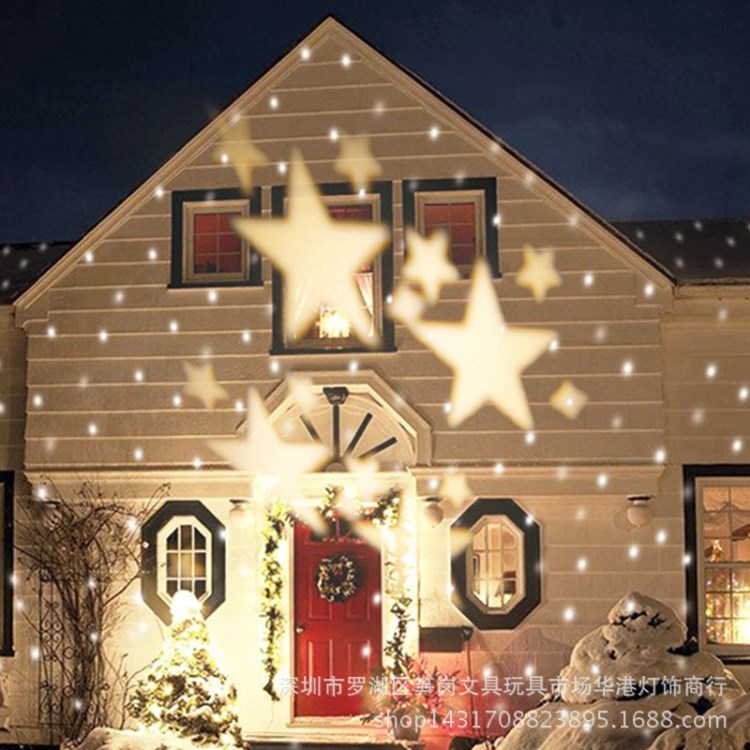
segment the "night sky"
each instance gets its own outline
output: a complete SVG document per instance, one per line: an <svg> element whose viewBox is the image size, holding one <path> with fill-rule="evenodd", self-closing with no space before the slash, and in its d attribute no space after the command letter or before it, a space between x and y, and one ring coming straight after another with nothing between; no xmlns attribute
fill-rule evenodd
<svg viewBox="0 0 750 750"><path fill-rule="evenodd" d="M320 2L305 0L298 3L212 0L95 0L5 0L0 9L0 93L0 241L74 240L120 201L328 13L334 14L385 53L425 79L607 219L750 216L750 2L725 0L580 0L493 0L486 2Z"/></svg>

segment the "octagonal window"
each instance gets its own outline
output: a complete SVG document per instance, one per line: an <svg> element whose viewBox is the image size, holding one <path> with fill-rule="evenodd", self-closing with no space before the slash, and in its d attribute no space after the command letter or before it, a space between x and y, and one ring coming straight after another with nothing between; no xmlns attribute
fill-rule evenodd
<svg viewBox="0 0 750 750"><path fill-rule="evenodd" d="M540 531L537 522L512 499L479 498L462 513L452 525L452 533L459 549L461 539L465 540L468 532L468 544L452 558L453 602L462 613L480 629L508 629L516 627L541 601Z"/></svg>

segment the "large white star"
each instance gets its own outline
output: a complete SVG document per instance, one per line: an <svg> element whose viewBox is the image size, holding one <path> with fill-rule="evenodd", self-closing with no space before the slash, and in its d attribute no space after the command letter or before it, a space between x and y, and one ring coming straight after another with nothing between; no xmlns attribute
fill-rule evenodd
<svg viewBox="0 0 750 750"><path fill-rule="evenodd" d="M372 318L366 311L364 301L353 276L386 246L390 232L387 226L366 221L332 220L299 151L292 151L287 217L278 219L244 218L234 220L237 231L270 259L284 276L283 315L286 338L297 339L305 334L318 315L320 304L328 304L345 315L357 336L370 347L380 343L379 336L372 331Z"/></svg>
<svg viewBox="0 0 750 750"><path fill-rule="evenodd" d="M238 438L220 439L208 441L209 447L229 463L237 470L291 479L305 473L316 471L330 455L328 449L320 443L292 443L281 440L271 422L264 403L255 387L248 390L246 435Z"/></svg>
<svg viewBox="0 0 750 750"><path fill-rule="evenodd" d="M455 428L485 404L490 403L520 427L527 430L533 428L533 420L520 374L545 351L556 335L555 330L509 326L505 323L487 263L481 259L474 263L470 296L463 320L459 323L435 322L421 320L411 324L409 330L453 370L454 376L451 393L451 409L448 415L448 423Z"/></svg>

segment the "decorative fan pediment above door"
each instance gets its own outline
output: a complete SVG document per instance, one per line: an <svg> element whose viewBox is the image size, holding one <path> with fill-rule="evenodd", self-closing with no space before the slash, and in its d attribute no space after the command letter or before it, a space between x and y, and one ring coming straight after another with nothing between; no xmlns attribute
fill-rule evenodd
<svg viewBox="0 0 750 750"><path fill-rule="evenodd" d="M299 373L311 381L314 398L313 405L304 413L299 405L290 397L286 384L282 382L266 401L272 421L284 440L297 441L316 440L329 448L331 456L326 469L330 471L346 471L345 460L349 456L360 459L377 458L383 468L398 469L429 463L431 438L429 425L377 375L369 370L355 373Z"/></svg>

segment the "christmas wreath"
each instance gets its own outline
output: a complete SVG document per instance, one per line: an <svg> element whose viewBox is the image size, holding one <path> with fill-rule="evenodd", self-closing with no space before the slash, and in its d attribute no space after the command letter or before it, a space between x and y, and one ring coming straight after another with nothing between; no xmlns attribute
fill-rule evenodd
<svg viewBox="0 0 750 750"><path fill-rule="evenodd" d="M350 598L357 591L357 568L355 562L349 557L345 555L336 555L321 560L318 567L316 581L317 590L322 598L330 602L343 602Z"/></svg>

